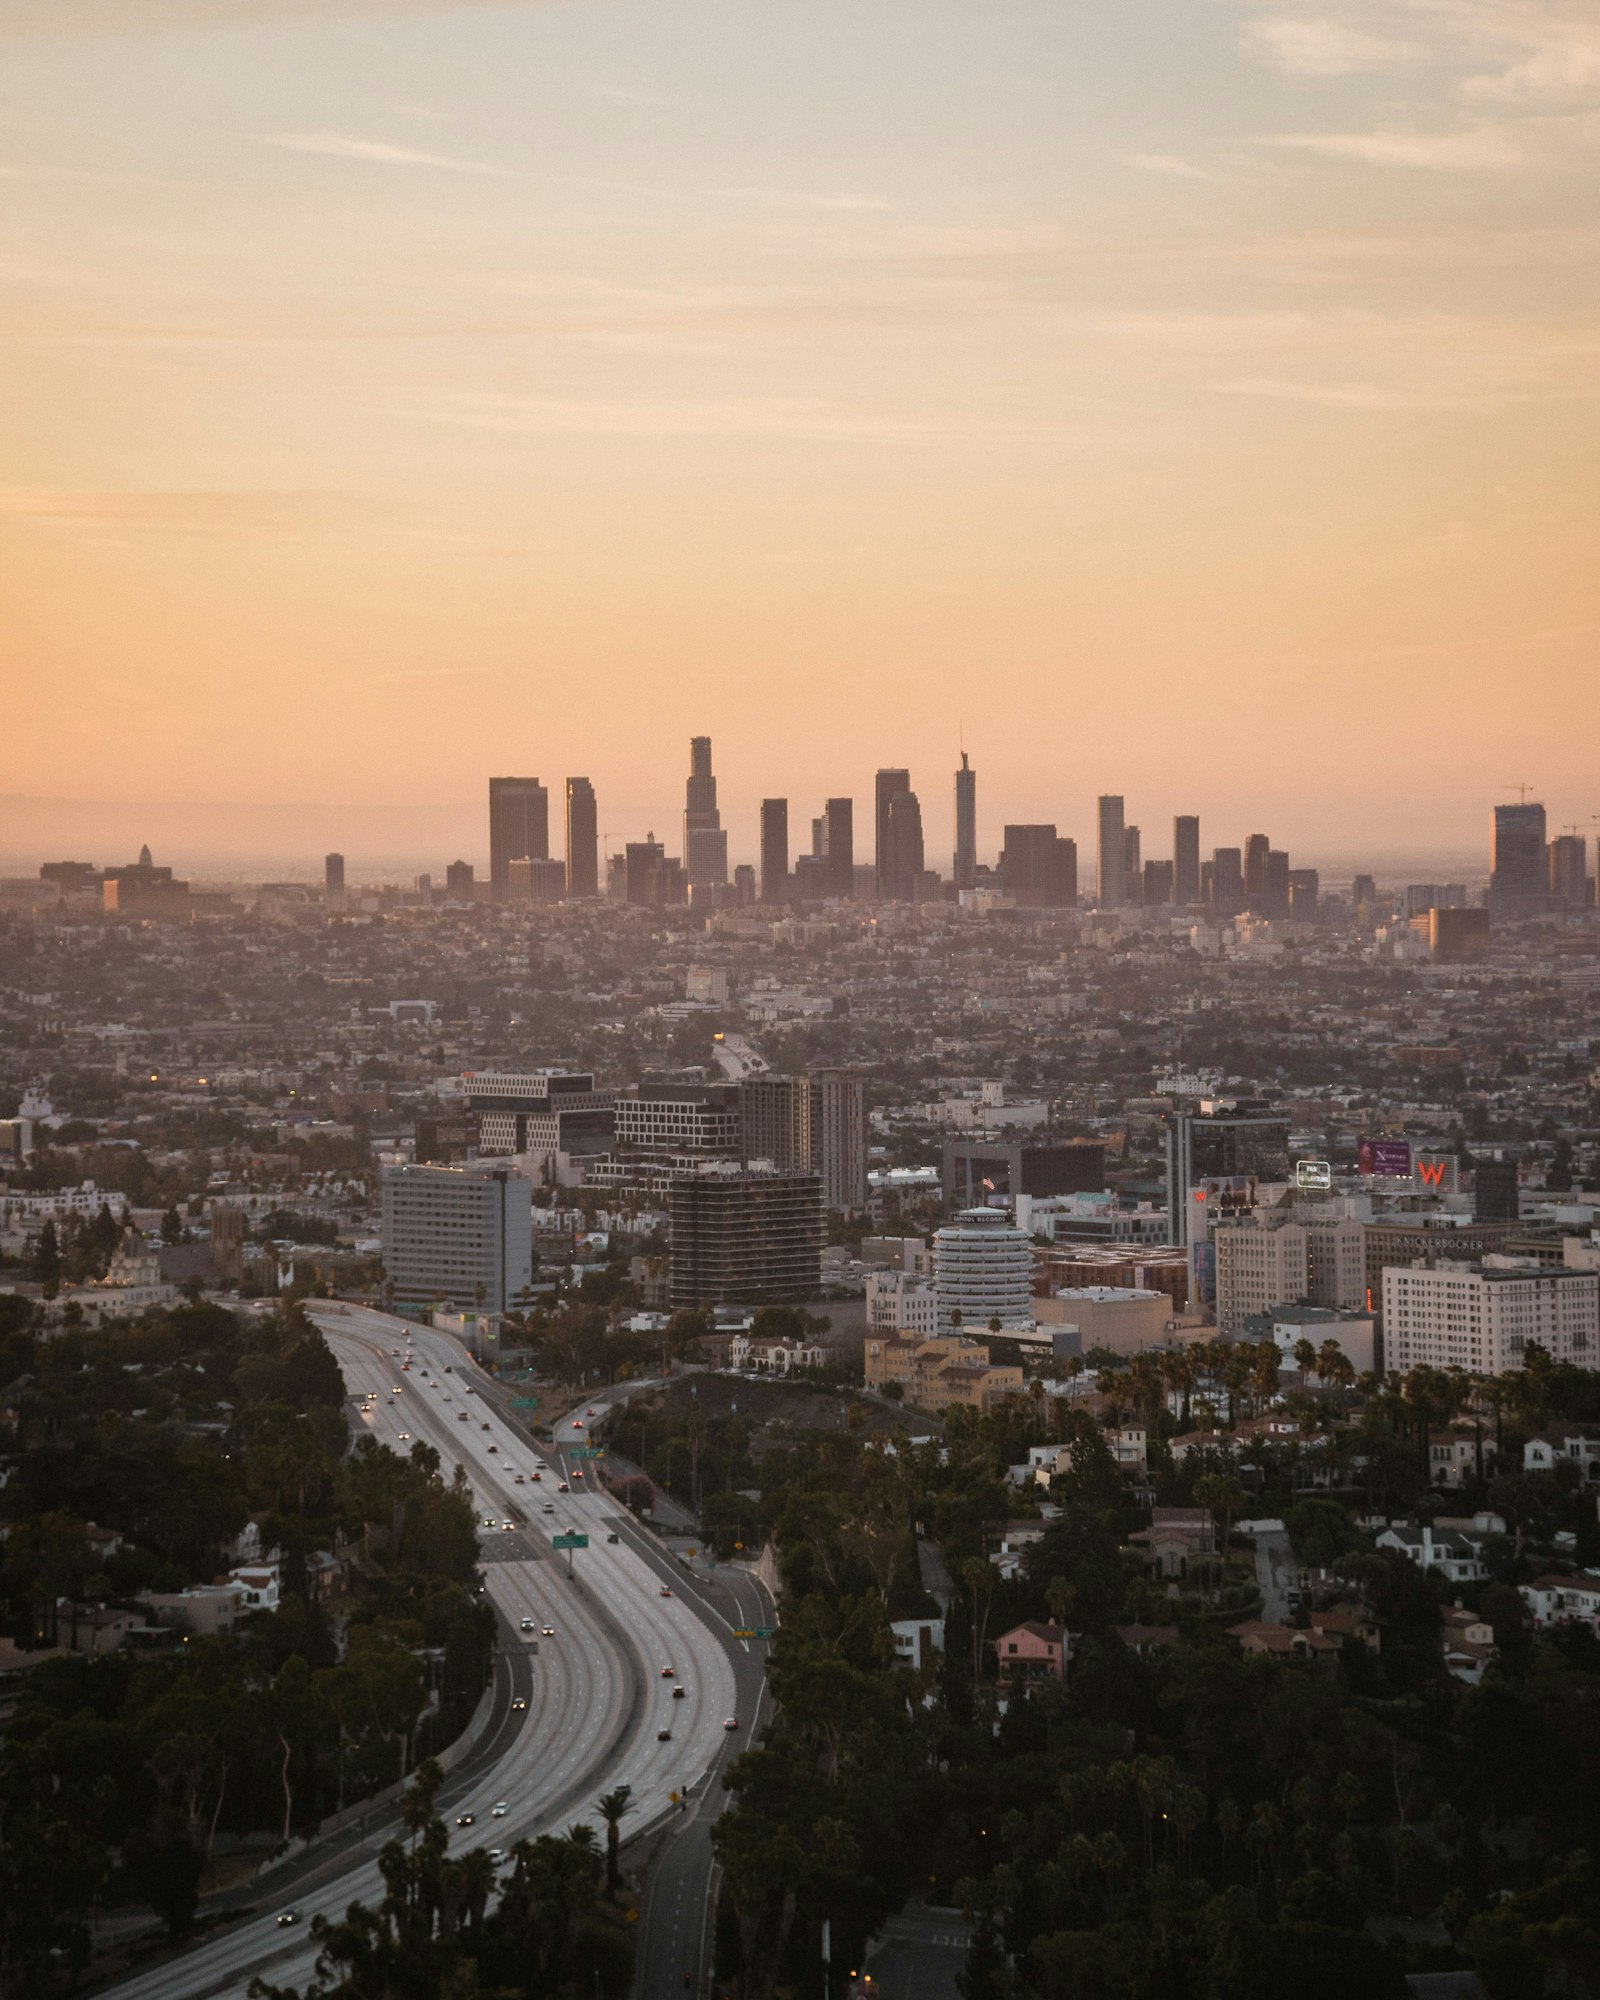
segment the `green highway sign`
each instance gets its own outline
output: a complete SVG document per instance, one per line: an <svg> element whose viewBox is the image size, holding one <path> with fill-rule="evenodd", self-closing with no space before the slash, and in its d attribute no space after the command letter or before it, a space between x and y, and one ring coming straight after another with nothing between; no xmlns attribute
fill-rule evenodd
<svg viewBox="0 0 1600 2000"><path fill-rule="evenodd" d="M770 1640L776 1636L776 1628L762 1626L754 1628L754 1635L757 1639Z"/></svg>
<svg viewBox="0 0 1600 2000"><path fill-rule="evenodd" d="M536 1397L519 1397L512 1398L512 1408L520 1410L537 1410L540 1400Z"/></svg>
<svg viewBox="0 0 1600 2000"><path fill-rule="evenodd" d="M589 1547L589 1539L587 1534L575 1532L559 1533L552 1538L552 1548L569 1550Z"/></svg>
<svg viewBox="0 0 1600 2000"><path fill-rule="evenodd" d="M601 1460L605 1455L603 1448L580 1446L568 1448L568 1455L573 1458L589 1460Z"/></svg>

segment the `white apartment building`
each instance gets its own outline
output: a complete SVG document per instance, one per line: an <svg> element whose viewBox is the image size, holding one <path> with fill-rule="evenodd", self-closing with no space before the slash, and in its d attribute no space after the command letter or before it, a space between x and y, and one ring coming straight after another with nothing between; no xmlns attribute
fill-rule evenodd
<svg viewBox="0 0 1600 2000"><path fill-rule="evenodd" d="M876 1271L868 1274L864 1285L868 1328L873 1333L890 1335L900 1332L922 1339L934 1338L938 1332L938 1294L930 1280L898 1271Z"/></svg>
<svg viewBox="0 0 1600 2000"><path fill-rule="evenodd" d="M479 1162L462 1167L402 1165L384 1171L381 1188L383 1267L401 1303L444 1302L502 1312L526 1294L533 1280L531 1182L502 1164Z"/></svg>
<svg viewBox="0 0 1600 2000"><path fill-rule="evenodd" d="M958 1325L977 1333L997 1319L1002 1327L1030 1325L1033 1317L1031 1237L1015 1225L1005 1210L980 1208L961 1211L953 1222L938 1230L933 1239L935 1283L940 1331Z"/></svg>
<svg viewBox="0 0 1600 2000"><path fill-rule="evenodd" d="M1228 1338L1238 1338L1244 1317L1296 1299L1343 1310L1361 1309L1365 1302L1365 1233L1361 1220L1347 1215L1318 1215L1300 1210L1292 1220L1279 1220L1265 1214L1218 1225L1213 1232L1216 1261L1216 1303L1219 1331Z"/></svg>
<svg viewBox="0 0 1600 2000"><path fill-rule="evenodd" d="M1499 1375L1522 1366L1528 1344L1535 1341L1556 1361L1591 1369L1600 1366L1600 1273L1575 1271L1508 1258L1486 1257L1480 1265L1456 1262L1387 1267L1383 1273L1383 1340L1385 1373L1402 1374L1417 1366L1459 1367L1480 1375Z"/></svg>
<svg viewBox="0 0 1600 2000"><path fill-rule="evenodd" d="M1297 1222L1267 1225L1254 1221L1222 1224L1213 1233L1216 1267L1216 1309L1219 1334L1232 1340L1241 1337L1247 1317L1268 1312L1270 1307L1309 1296L1310 1268L1307 1230Z"/></svg>

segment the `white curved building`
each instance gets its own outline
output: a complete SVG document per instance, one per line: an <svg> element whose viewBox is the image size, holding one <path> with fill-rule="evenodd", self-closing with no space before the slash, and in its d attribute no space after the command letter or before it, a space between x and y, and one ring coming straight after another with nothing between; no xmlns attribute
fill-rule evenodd
<svg viewBox="0 0 1600 2000"><path fill-rule="evenodd" d="M961 1212L934 1235L934 1273L941 1332L958 1325L978 1339L996 1318L1002 1327L1024 1327L1033 1321L1033 1258L1030 1234L1015 1225L1007 1211L978 1207Z"/></svg>

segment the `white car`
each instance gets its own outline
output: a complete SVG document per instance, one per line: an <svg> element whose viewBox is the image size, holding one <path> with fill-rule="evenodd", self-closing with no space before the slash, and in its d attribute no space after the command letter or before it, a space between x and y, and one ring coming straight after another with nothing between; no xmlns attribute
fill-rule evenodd
<svg viewBox="0 0 1600 2000"><path fill-rule="evenodd" d="M507 1816L509 1810L507 1801L502 1800L495 1803L491 1809L491 1817L500 1818Z"/></svg>

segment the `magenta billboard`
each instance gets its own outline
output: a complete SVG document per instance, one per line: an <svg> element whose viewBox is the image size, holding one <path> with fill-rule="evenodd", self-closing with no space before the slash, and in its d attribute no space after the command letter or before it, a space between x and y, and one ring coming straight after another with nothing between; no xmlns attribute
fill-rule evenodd
<svg viewBox="0 0 1600 2000"><path fill-rule="evenodd" d="M1413 1170L1413 1156L1410 1142L1402 1139L1379 1139L1365 1138L1360 1141L1358 1149L1358 1170L1361 1174L1378 1177L1411 1177Z"/></svg>

